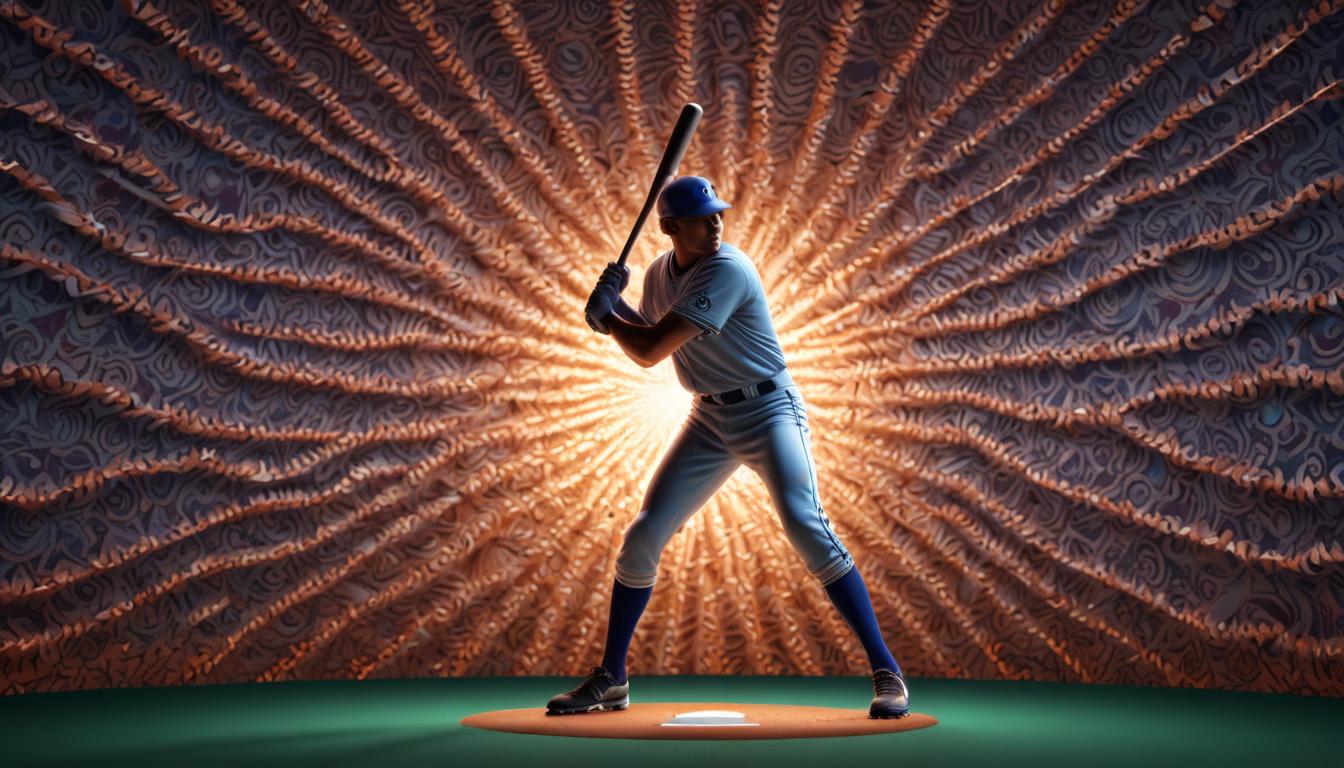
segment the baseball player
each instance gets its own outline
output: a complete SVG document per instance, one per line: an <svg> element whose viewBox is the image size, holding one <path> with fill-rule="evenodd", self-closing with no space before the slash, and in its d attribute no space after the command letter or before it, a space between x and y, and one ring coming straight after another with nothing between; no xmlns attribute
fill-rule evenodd
<svg viewBox="0 0 1344 768"><path fill-rule="evenodd" d="M651 367L670 355L681 385L695 395L692 411L652 478L639 513L626 532L617 563L603 660L571 691L550 699L546 714L568 714L627 709L629 700L626 658L635 627L651 595L662 550L669 539L742 463L758 473L768 488L790 542L864 646L872 669L875 694L868 714L873 718L898 718L909 714L908 691L900 668L882 638L865 585L849 554L833 530L819 500L805 405L786 368L757 270L742 250L722 241L723 211L730 208L706 178L687 176L670 181L657 200L660 230L671 238L672 250L659 256L648 268L638 311L619 298L629 281L629 269L614 263L607 265L584 310L590 327L611 337L639 366Z"/></svg>

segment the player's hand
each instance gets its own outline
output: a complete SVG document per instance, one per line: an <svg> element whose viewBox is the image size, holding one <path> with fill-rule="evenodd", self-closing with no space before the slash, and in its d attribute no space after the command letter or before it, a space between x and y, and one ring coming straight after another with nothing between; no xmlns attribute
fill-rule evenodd
<svg viewBox="0 0 1344 768"><path fill-rule="evenodd" d="M618 300L618 292L615 285L599 281L589 298L585 308L585 319L594 330L605 334L610 332L606 320L612 313L615 305Z"/></svg>
<svg viewBox="0 0 1344 768"><path fill-rule="evenodd" d="M615 289L618 296L628 286L630 278L630 271L628 267L613 262L609 262L598 281L599 284L606 283L612 285Z"/></svg>

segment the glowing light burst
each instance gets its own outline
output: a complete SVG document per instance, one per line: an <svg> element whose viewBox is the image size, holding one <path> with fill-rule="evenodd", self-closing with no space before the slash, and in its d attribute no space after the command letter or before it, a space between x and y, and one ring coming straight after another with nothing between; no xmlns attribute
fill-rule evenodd
<svg viewBox="0 0 1344 768"><path fill-rule="evenodd" d="M688 99L708 107L682 170L709 176L732 204L725 238L745 247L763 277L790 369L808 403L824 508L859 564L896 657L912 674L1191 685L1344 695L1339 472L1342 398L1339 115L1343 3L1093 2L604 3L495 0L478 13L424 0L77 4L0 1L0 276L6 346L0 392L0 691L315 677L576 673L600 655L614 556L653 469L690 407L669 365L641 371L581 320L586 292L625 239L672 121ZM760 480L741 469L671 542L633 651L633 673L863 673L863 653L787 543ZM633 297L661 239L651 226L634 257Z"/></svg>
<svg viewBox="0 0 1344 768"><path fill-rule="evenodd" d="M633 395L627 402L626 408L613 414L614 418L632 425L630 432L643 437L652 451L661 455L681 427L690 411L691 395L679 384L670 360L664 364L640 371L641 375L630 383Z"/></svg>

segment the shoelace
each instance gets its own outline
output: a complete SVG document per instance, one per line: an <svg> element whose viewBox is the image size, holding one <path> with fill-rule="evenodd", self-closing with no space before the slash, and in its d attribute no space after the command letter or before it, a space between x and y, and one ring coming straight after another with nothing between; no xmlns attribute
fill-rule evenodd
<svg viewBox="0 0 1344 768"><path fill-rule="evenodd" d="M877 675L874 679L874 685L876 694L881 695L899 695L904 692L904 688L899 677L894 674Z"/></svg>
<svg viewBox="0 0 1344 768"><path fill-rule="evenodd" d="M570 691L570 695L576 695L583 691L586 687L593 685L601 678L610 676L600 667L593 667L581 683Z"/></svg>

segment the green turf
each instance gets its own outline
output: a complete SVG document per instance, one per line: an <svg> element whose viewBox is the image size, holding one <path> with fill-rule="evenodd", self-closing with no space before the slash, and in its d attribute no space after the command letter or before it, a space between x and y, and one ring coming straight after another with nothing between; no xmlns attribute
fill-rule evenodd
<svg viewBox="0 0 1344 768"><path fill-rule="evenodd" d="M1119 766L1200 765L1344 765L1344 699L1177 689L912 679L913 707L941 720L935 728L878 736L738 742L637 741L512 735L462 727L458 720L473 712L538 706L574 682L556 678L346 681L87 691L0 697L0 766L99 765L244 766L362 765L375 766L600 766L703 768L710 766L915 766L920 765ZM634 677L633 701L726 701L864 708L871 693L867 678L731 677Z"/></svg>

